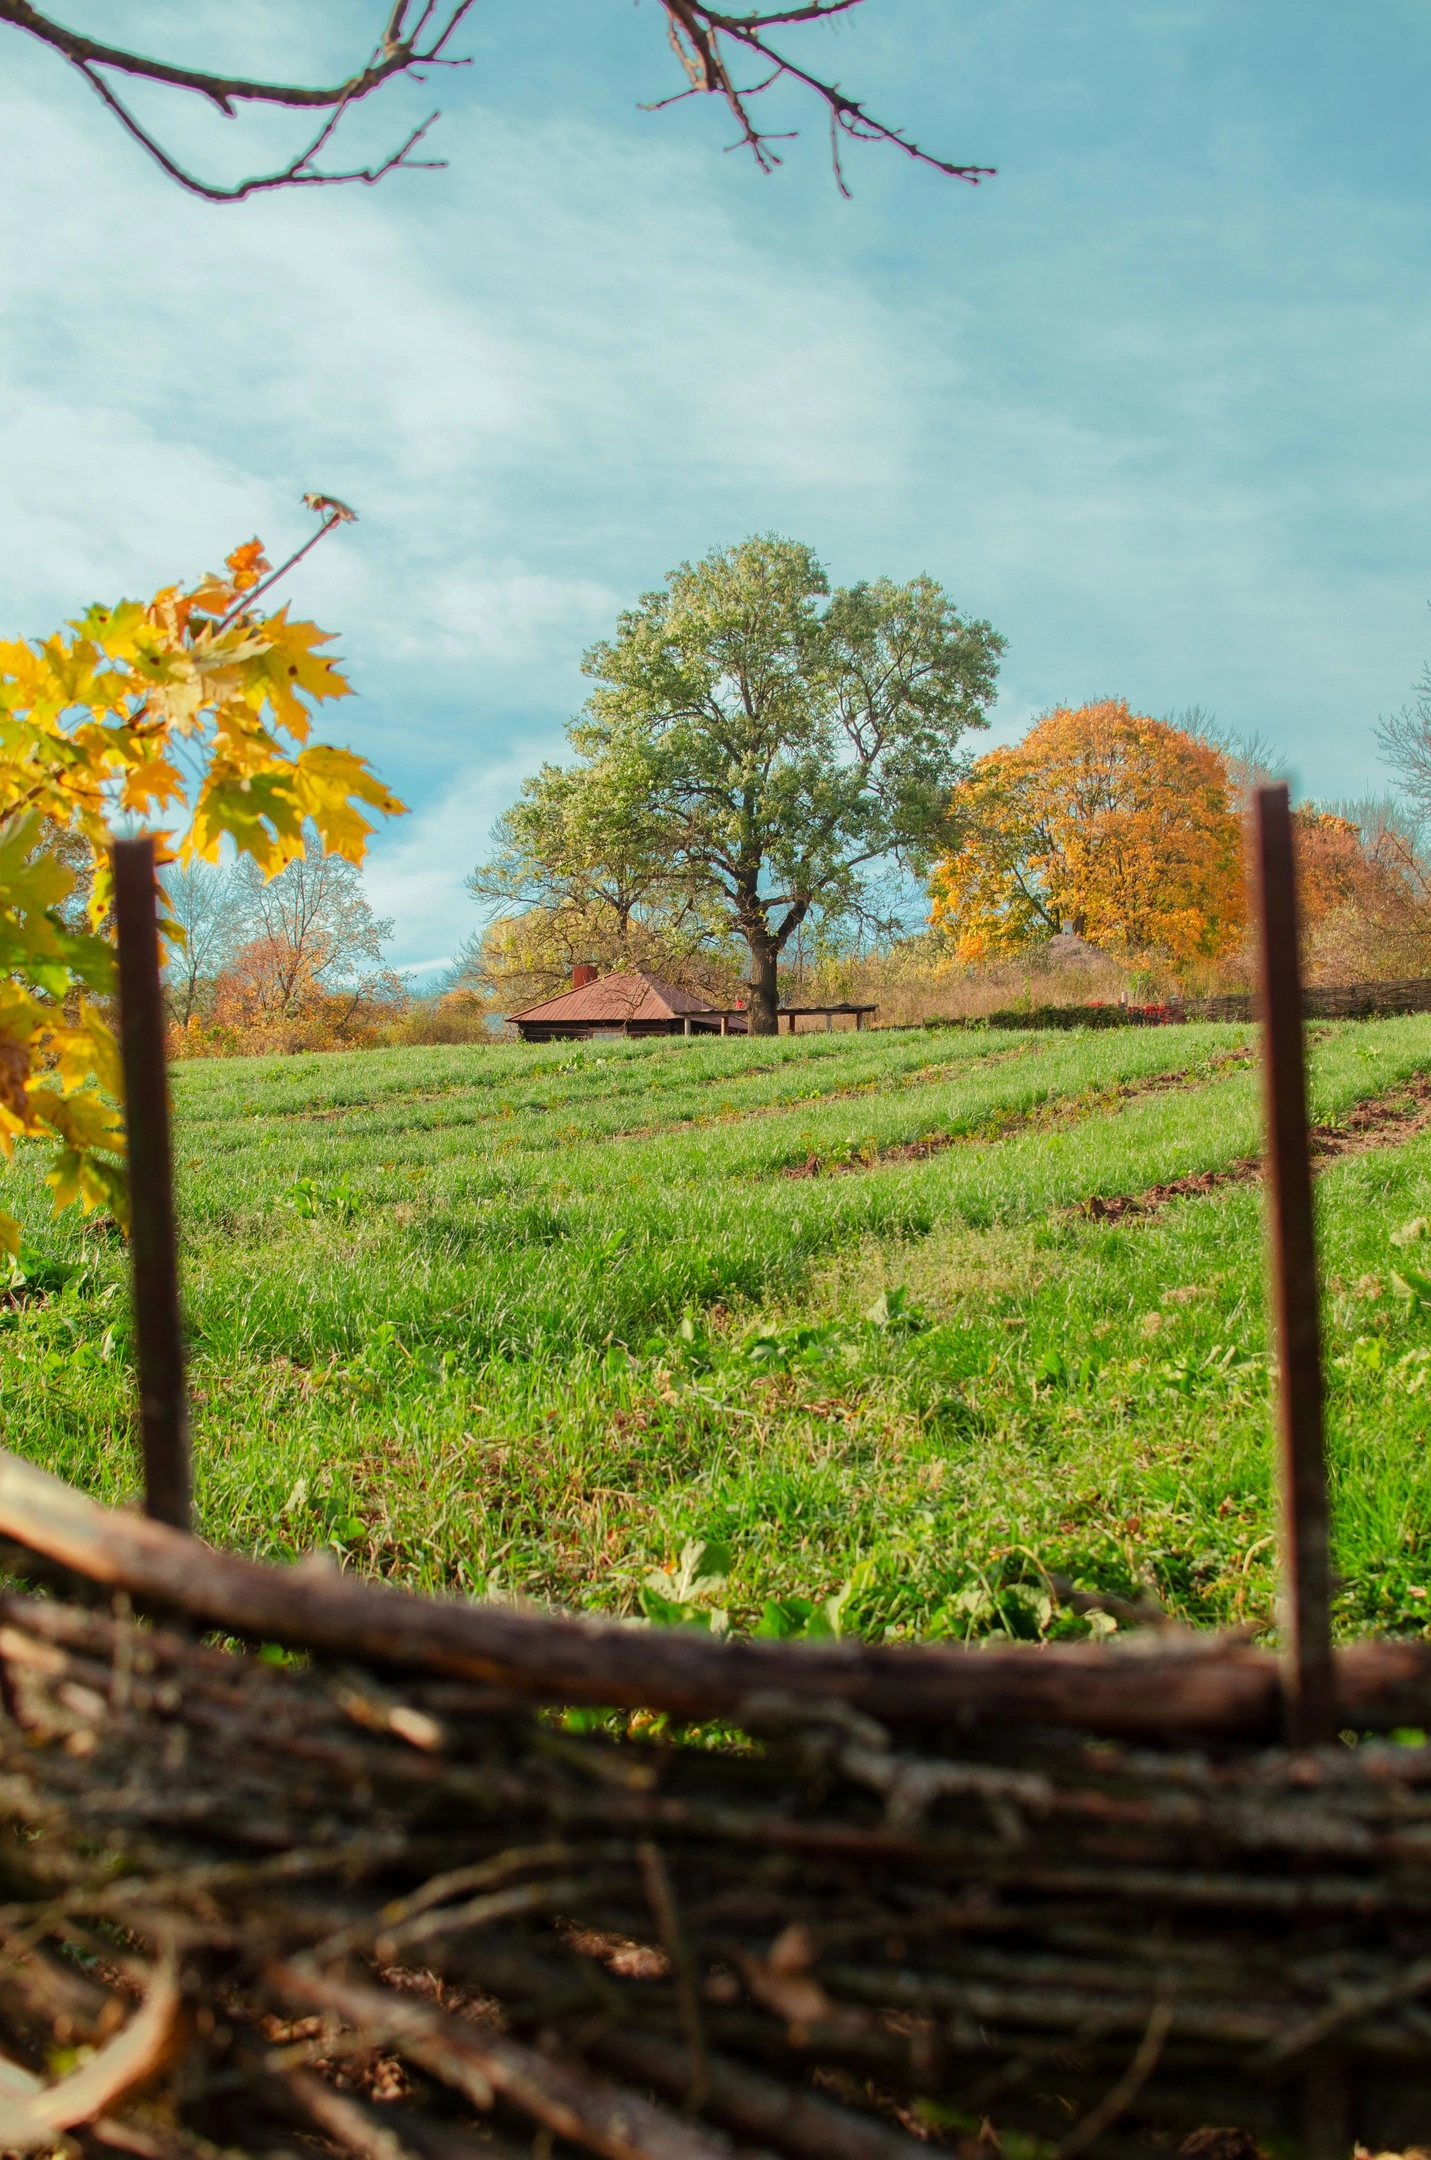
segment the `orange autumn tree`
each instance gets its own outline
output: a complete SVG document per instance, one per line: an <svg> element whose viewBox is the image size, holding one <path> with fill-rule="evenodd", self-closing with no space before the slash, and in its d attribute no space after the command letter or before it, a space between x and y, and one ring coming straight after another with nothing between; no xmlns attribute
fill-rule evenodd
<svg viewBox="0 0 1431 2160"><path fill-rule="evenodd" d="M954 934L960 958L972 964L1006 956L1072 923L1080 935L1110 953L1158 954L1177 966L1219 956L1239 941L1245 920L1240 830L1230 805L1226 761L1213 746L1165 722L1133 713L1124 700L1104 700L1074 709L1058 708L1042 719L1018 745L980 757L951 800L949 820L954 843L932 877L932 921Z"/></svg>
<svg viewBox="0 0 1431 2160"><path fill-rule="evenodd" d="M108 930L110 832L116 820L148 824L180 861L217 860L226 841L270 877L303 852L305 823L317 831L323 849L360 862L373 824L366 811L390 816L403 808L360 756L338 746L311 742L312 706L350 694L341 671L316 649L330 640L315 624L258 610L259 588L270 568L256 540L228 557L227 576L209 575L188 591L169 587L149 602L97 606L44 642L0 641L0 1151L8 1158L21 1137L49 1143L55 1206L107 1207L126 1216L120 1060L104 1011L115 985L115 956ZM0 1246L19 1249L19 1225L0 1211ZM311 506L329 514L324 530L351 513L318 497ZM87 904L77 898L77 867L88 872Z"/></svg>
<svg viewBox="0 0 1431 2160"><path fill-rule="evenodd" d="M1309 804L1300 806L1293 814L1300 913L1304 932L1315 933L1329 920L1351 909L1374 916L1395 901L1396 864L1382 860L1368 844L1359 825L1344 816Z"/></svg>
<svg viewBox="0 0 1431 2160"><path fill-rule="evenodd" d="M1414 828L1390 806L1373 802L1360 806L1361 820L1306 804L1293 813L1300 904L1308 964L1314 980L1347 982L1424 976L1431 958L1431 866Z"/></svg>

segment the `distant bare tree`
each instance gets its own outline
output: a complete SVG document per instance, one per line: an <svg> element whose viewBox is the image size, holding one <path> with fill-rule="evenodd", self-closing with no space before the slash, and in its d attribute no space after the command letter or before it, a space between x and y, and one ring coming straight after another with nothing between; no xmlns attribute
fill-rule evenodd
<svg viewBox="0 0 1431 2160"><path fill-rule="evenodd" d="M247 886L235 868L198 861L186 864L173 863L160 874L170 913L186 934L185 946L170 949L165 966L165 984L172 1016L184 1028L201 1008L205 991L242 941L247 914Z"/></svg>
<svg viewBox="0 0 1431 2160"><path fill-rule="evenodd" d="M290 1018L315 990L328 996L348 988L360 995L366 962L380 964L383 944L393 935L393 921L375 917L367 898L360 869L336 855L324 854L315 834L308 834L304 852L268 883L251 858L243 858L236 872L241 898L240 919L244 942L234 961L248 957L247 970L266 1019Z"/></svg>
<svg viewBox="0 0 1431 2160"><path fill-rule="evenodd" d="M70 29L26 0L0 0L0 27L9 26L36 39L76 70L126 131L180 187L211 202L233 202L272 189L377 181L397 169L433 169L445 162L415 156L440 112L435 109L387 155L367 165L321 170L316 162L350 110L401 77L422 83L430 70L471 64L449 49L474 0L387 0L385 20L365 60L336 82L317 84L261 79L166 61ZM656 107L703 93L723 99L739 128L739 145L750 150L764 172L780 164L774 137L761 131L752 118L752 101L775 83L787 80L811 94L825 110L837 182L846 193L839 153L845 140L882 142L943 173L975 183L992 168L948 162L925 151L902 131L879 120L842 89L771 46L768 33L848 14L864 0L807 0L807 4L733 13L698 0L660 0L669 40L686 73L687 87ZM230 185L206 180L180 162L119 92L124 82L155 85L190 94L227 119L246 108L279 108L317 116L320 124L291 159ZM754 62L760 78L747 84L737 79L735 55Z"/></svg>
<svg viewBox="0 0 1431 2160"><path fill-rule="evenodd" d="M1375 736L1384 761L1396 775L1407 804L1420 827L1431 823L1431 665L1424 669L1412 703L1378 724Z"/></svg>
<svg viewBox="0 0 1431 2160"><path fill-rule="evenodd" d="M1177 713L1163 716L1172 725L1203 740L1221 753L1227 769L1229 794L1237 813L1244 813L1253 790L1285 774L1288 761L1282 750L1260 729L1245 733L1218 721L1214 714L1195 704Z"/></svg>

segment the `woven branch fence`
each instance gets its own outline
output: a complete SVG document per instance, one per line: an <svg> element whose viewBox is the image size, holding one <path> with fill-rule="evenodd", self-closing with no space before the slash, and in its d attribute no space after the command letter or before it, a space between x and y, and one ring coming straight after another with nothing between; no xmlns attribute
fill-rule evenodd
<svg viewBox="0 0 1431 2160"><path fill-rule="evenodd" d="M921 1023L928 1032L951 1028L1061 1029L1172 1025L1197 1022L1248 1022L1261 1017L1260 999L1253 990L1200 999L1176 1000L1153 1005L1084 1003L1001 1009L973 1018L933 1018ZM1305 1019L1366 1019L1431 1011L1431 978L1334 986L1302 986L1301 1007Z"/></svg>
<svg viewBox="0 0 1431 2160"><path fill-rule="evenodd" d="M759 1644L429 1601L327 1575L216 1555L176 1530L104 1510L14 1458L0 1458L0 1519L10 1571L32 1583L0 1598L0 1796L15 1830L4 1857L0 2031L33 2088L0 2101L0 2144L48 2150L67 2115L77 2143L167 2160L208 2152L279 2153L300 2133L371 2160L472 2159L505 2145L637 2160L718 2160L750 2146L802 2160L917 2160L931 2150L1129 2156L1158 2147L1223 2154L1405 2147L1431 2127L1431 1748L1376 1740L1296 1751L1276 1746L1277 1662L1244 1644L1156 1629L1126 1643L969 1651ZM1367 1643L1339 1656L1339 1714L1361 1731L1431 1713L1431 1648ZM576 1731L549 1706L576 1698L655 1704L724 1724L718 1746ZM232 1646L237 1635L310 1647L295 1666ZM96 2048L84 2069L43 2082L55 2046ZM163 1600L169 1621L143 1624L126 1607ZM217 1621L230 1647L199 1639Z"/></svg>

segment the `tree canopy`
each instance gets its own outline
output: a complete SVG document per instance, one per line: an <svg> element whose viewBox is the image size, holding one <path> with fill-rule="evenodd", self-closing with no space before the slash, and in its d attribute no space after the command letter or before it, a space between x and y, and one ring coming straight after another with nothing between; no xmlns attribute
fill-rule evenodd
<svg viewBox="0 0 1431 2160"><path fill-rule="evenodd" d="M548 763L524 783L520 797L496 822L493 856L469 877L468 886L478 900L498 903L501 911L461 952L452 987L473 987L512 1010L554 994L569 983L576 962L593 962L604 971L638 968L705 990L730 973L727 932L667 849L655 803L623 788L616 766L562 768Z"/></svg>
<svg viewBox="0 0 1431 2160"><path fill-rule="evenodd" d="M1424 668L1413 703L1379 722L1375 737L1384 762L1391 768L1400 783L1408 811L1419 829L1431 825L1431 666Z"/></svg>
<svg viewBox="0 0 1431 2160"><path fill-rule="evenodd" d="M393 921L374 916L358 866L325 850L311 825L304 835L304 846L275 877L266 878L251 857L241 860L236 875L243 942L229 965L241 968L258 1018L288 1019L316 997L330 997L343 988L360 995L364 978L381 968L384 944L393 936Z"/></svg>
<svg viewBox="0 0 1431 2160"><path fill-rule="evenodd" d="M182 943L172 943L165 957L165 989L170 1014L180 1027L185 1027L198 1015L204 993L237 948L243 934L243 893L237 864L217 864L196 859L168 864L161 873L167 913L183 934Z"/></svg>
<svg viewBox="0 0 1431 2160"><path fill-rule="evenodd" d="M825 571L810 547L765 535L684 564L619 619L614 639L592 647L583 665L597 687L568 734L579 756L573 766L543 768L499 831L509 881L525 874L529 890L595 890L596 866L604 865L613 896L640 883L711 914L749 950L751 1028L768 1033L776 1028L778 956L806 919L879 921L880 886L893 863L922 872L936 851L950 792L965 770L961 737L985 722L1005 641L985 621L967 621L933 579L867 582L831 592Z"/></svg>
<svg viewBox="0 0 1431 2160"><path fill-rule="evenodd" d="M514 903L571 924L578 941L600 923L602 942L613 941L618 950L643 928L660 927L675 938L692 901L688 883L668 854L660 812L654 802L629 786L615 762L566 769L549 763L523 782L519 798L495 823L493 857L473 871L467 885L477 899Z"/></svg>
<svg viewBox="0 0 1431 2160"><path fill-rule="evenodd" d="M1419 817L1394 801L1374 800L1335 806L1302 805L1293 813L1299 900L1307 964L1319 980L1349 982L1425 975L1431 951L1431 864L1427 860Z"/></svg>
<svg viewBox="0 0 1431 2160"><path fill-rule="evenodd" d="M950 798L951 845L932 880L933 920L955 936L960 957L974 963L1013 952L1072 923L1077 932L1110 952L1159 954L1178 965L1216 956L1238 943L1246 920L1240 828L1230 805L1226 762L1215 746L1166 722L1133 713L1123 699L1052 711L1015 747L998 749L981 758Z"/></svg>

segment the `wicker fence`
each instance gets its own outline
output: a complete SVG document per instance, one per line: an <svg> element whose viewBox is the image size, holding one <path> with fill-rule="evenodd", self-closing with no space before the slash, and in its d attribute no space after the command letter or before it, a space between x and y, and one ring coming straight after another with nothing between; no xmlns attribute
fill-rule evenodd
<svg viewBox="0 0 1431 2160"><path fill-rule="evenodd" d="M1238 992L1217 997L1152 1005L1098 1005L1076 1004L998 1011L973 1019L932 1019L923 1023L927 1028L966 1027L1033 1029L1166 1025L1193 1022L1247 1021L1257 1017L1257 1000L1253 992ZM1303 1011L1308 1019L1354 1019L1431 1011L1431 978L1335 986L1305 986L1303 993Z"/></svg>
<svg viewBox="0 0 1431 2160"><path fill-rule="evenodd" d="M1431 979L1420 979L1335 986L1306 986L1303 992L1304 1013L1310 1018L1358 1018L1431 1011ZM1180 1009L1180 1016L1190 1020L1240 1020L1255 1017L1255 1001L1251 992L1191 1002Z"/></svg>

